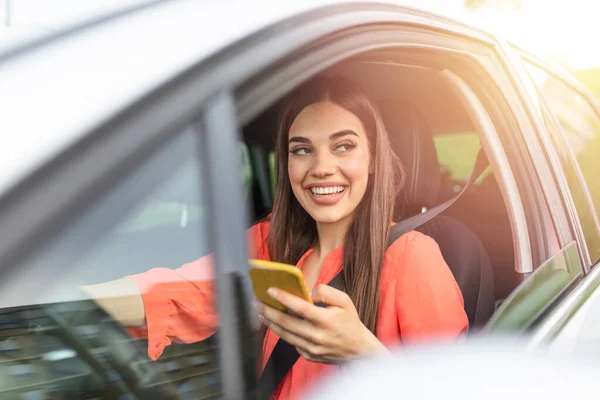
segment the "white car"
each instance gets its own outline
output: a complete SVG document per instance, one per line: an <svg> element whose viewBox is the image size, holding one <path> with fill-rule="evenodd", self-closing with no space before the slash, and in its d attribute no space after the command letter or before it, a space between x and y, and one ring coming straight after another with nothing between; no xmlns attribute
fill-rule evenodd
<svg viewBox="0 0 600 400"><path fill-rule="evenodd" d="M272 204L274 119L281 98L314 75L335 72L360 82L380 108L394 146L408 170L408 184L402 199L406 217L426 212L451 199L457 200L420 229L435 238L462 291L473 332L527 333L530 346L549 344L566 350L599 347L600 246L599 115L595 101L571 75L510 43L467 25L417 9L381 2L311 1L293 2L213 2L176 0L151 2L0 49L0 399L127 398L251 398L258 390L245 229L270 211ZM77 289L82 285L104 282L159 266L174 268L213 251L217 268L219 332L205 343L172 344L156 362L149 360L145 341L134 339ZM467 186L478 154L490 167Z"/></svg>

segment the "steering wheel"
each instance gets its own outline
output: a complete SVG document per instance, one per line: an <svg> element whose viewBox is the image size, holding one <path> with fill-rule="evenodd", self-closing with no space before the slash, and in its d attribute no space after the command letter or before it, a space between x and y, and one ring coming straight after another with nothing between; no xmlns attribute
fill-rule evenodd
<svg viewBox="0 0 600 400"><path fill-rule="evenodd" d="M105 387L114 388L116 392L109 397L130 393L141 399L175 400L194 396L212 394L211 385L194 385L189 383L189 379L206 376L217 371L215 365L208 365L207 371L198 373L198 367L192 368L196 374L176 374L182 369L173 372L173 363L181 363L180 357L167 357L162 361L152 361L147 357L145 342L133 339L121 325L116 322L100 307L92 300L46 305L42 306L43 312L59 329L55 332L63 342L72 348L77 354L97 375ZM207 351L207 342L185 345L185 356L197 358Z"/></svg>

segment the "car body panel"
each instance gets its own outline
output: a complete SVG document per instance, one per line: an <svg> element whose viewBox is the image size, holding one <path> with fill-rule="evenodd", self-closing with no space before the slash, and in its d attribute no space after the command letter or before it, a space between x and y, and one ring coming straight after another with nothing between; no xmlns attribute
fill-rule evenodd
<svg viewBox="0 0 600 400"><path fill-rule="evenodd" d="M15 49L0 56L0 93L11 93L0 97L0 109L11 109L3 118L0 130L11 133L10 141L0 145L0 154L5 166L0 172L0 195L43 164L78 141L87 132L170 80L234 44L270 26L276 29L286 29L285 19L312 11L313 17L339 9L339 14L347 13L346 21L339 21L339 26L332 26L331 31L357 24L356 13L360 12L361 23L389 21L431 25L447 29L455 29L481 38L485 37L480 31L467 29L461 24L452 23L439 17L379 3L349 2L317 0L290 3L280 2L261 7L259 2L250 3L241 1L205 2L179 0L164 2L143 9L133 15L126 14L113 20L81 29L70 35L60 36L55 40L19 51ZM253 9L262 9L254 18L245 18ZM35 116L30 115L32 109L37 111Z"/></svg>

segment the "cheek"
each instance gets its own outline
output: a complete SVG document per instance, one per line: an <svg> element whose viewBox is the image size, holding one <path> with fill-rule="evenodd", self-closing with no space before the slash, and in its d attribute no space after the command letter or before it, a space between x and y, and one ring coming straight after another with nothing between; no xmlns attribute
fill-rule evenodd
<svg viewBox="0 0 600 400"><path fill-rule="evenodd" d="M306 174L306 168L302 162L295 160L290 159L288 162L288 175L291 185L294 186L301 185L304 178Z"/></svg>
<svg viewBox="0 0 600 400"><path fill-rule="evenodd" d="M362 185L366 186L369 176L369 162L370 158L368 154L362 154L357 157L349 158L345 160L340 164L340 168L344 175L355 185Z"/></svg>

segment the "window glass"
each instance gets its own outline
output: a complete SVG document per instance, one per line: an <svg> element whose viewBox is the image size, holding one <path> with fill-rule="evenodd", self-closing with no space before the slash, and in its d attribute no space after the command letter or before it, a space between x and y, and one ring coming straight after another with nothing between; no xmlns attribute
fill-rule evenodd
<svg viewBox="0 0 600 400"><path fill-rule="evenodd" d="M57 399L212 398L219 395L217 352L215 334L202 342L169 345L157 361L151 361L148 355L148 343L144 338L137 339L113 320L80 290L80 286L100 283L145 271L155 267L176 268L209 253L207 241L207 209L203 201L204 186L199 145L193 132L190 128L162 147L130 173L124 176L108 192L86 208L82 215L75 215L69 224L52 235L43 249L0 280L0 399Z"/></svg>
<svg viewBox="0 0 600 400"><path fill-rule="evenodd" d="M600 233L598 229L598 210L600 210L600 180L598 156L600 152L600 119L592 106L585 97L559 79L534 65L526 62L527 69L544 98L548 106L559 122L564 136L556 135L552 138L562 161L569 187L577 209L592 263L600 259ZM571 162L573 155L577 164ZM589 193L583 188L582 183L586 186Z"/></svg>
<svg viewBox="0 0 600 400"><path fill-rule="evenodd" d="M481 148L479 137L476 131L464 131L466 132L448 133L436 133L433 137L440 167L442 171L442 175L452 182L463 181L467 181L470 177L472 173L478 153ZM479 178L476 184L482 181L485 177L491 173L491 168L488 168Z"/></svg>
<svg viewBox="0 0 600 400"><path fill-rule="evenodd" d="M572 242L539 267L503 302L501 307L494 315L488 326L490 331L509 332L517 332L528 328L560 295L570 284L577 277L582 273L582 267L576 243Z"/></svg>

